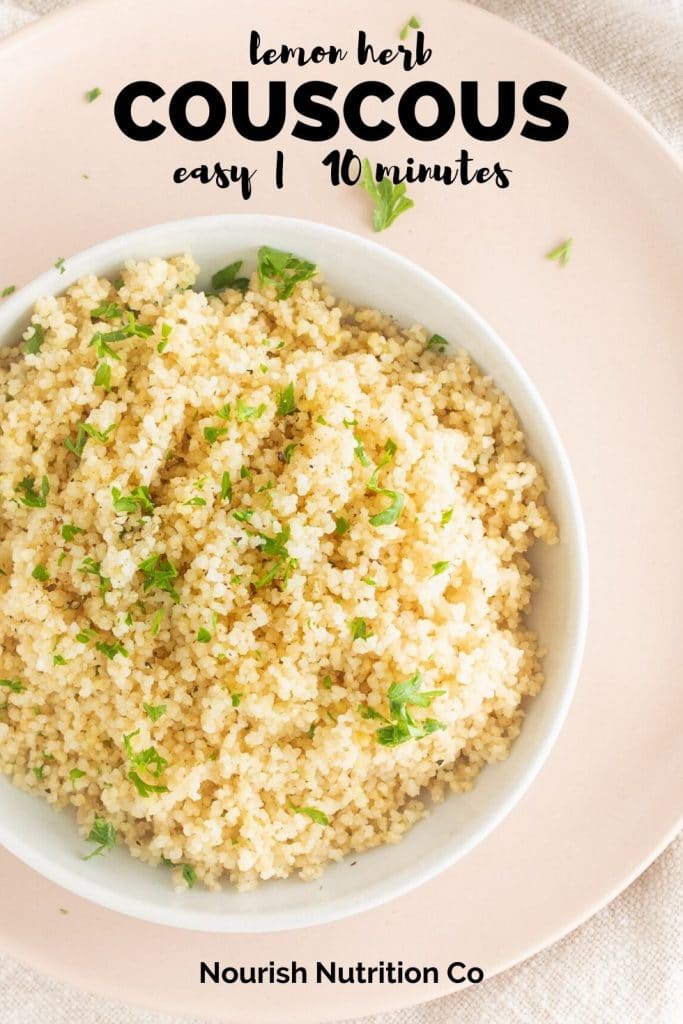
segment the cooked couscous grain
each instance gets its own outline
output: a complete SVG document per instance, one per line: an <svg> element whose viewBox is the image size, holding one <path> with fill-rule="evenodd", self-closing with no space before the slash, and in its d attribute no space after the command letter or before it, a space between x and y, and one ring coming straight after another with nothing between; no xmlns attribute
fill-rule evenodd
<svg viewBox="0 0 683 1024"><path fill-rule="evenodd" d="M426 799L468 789L484 764L505 757L523 719L522 701L543 685L536 640L523 621L535 582L525 555L536 537L552 543L557 534L544 502L545 485L508 400L462 351L450 357L420 326L404 330L380 312L339 302L305 270L285 288L277 280L298 272L271 255L267 279L236 280L218 295L192 290L198 270L190 256L128 263L117 282L87 275L60 296L39 300L22 346L0 350L0 766L18 786L75 809L82 834L103 854L118 840L144 861L176 865L176 884L231 882L242 888L295 872L309 879L345 854L399 839L425 812Z"/></svg>

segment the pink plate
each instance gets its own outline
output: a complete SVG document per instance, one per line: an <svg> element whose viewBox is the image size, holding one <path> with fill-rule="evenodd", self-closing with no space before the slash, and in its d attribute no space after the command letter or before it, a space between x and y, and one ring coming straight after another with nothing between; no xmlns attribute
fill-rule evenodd
<svg viewBox="0 0 683 1024"><path fill-rule="evenodd" d="M436 274L483 314L515 352L537 385L564 437L582 495L591 552L591 623L581 683L564 730L542 773L513 813L470 855L435 880L383 907L328 926L267 936L203 935L142 923L80 900L41 878L5 852L1 853L0 946L9 953L80 987L163 1010L227 1020L316 1022L384 1011L442 995L457 987L443 970L454 959L482 966L488 975L515 964L577 925L617 893L651 861L680 827L683 770L681 676L683 425L679 410L683 372L681 267L683 263L682 178L677 164L647 125L597 80L543 43L473 7L445 0L422 0L419 13L434 56L424 70L360 69L350 60L334 66L248 68L248 32L256 27L269 45L352 44L360 27L378 44L395 45L402 15L394 0L351 0L334 5L298 0L194 0L88 0L21 32L0 46L0 224L0 286L25 283L60 257L136 227L218 211L274 213L321 221L370 235L368 198L358 190L331 189L321 160L331 148L354 144L349 135L325 144L278 139L285 154L286 189L275 190L272 169L276 145L243 143L228 126L211 143L186 143L170 131L146 145L125 140L112 121L112 98L135 78L160 82L167 91L198 77L225 89L233 79L251 78L258 93L272 76L293 83L314 77L339 84L341 94L363 77L381 78L401 90L420 76L449 84L478 78L484 96L499 79L563 81L571 129L562 141L550 144L521 139L518 128L501 142L474 143L456 128L449 139L424 145L397 138L364 149L379 160L451 163L467 146L477 167L498 162L512 171L510 189L488 184L413 186L416 207L378 239ZM344 964L388 960L441 967L439 985L200 986L199 961L249 965L293 960L310 966L318 959ZM171 180L175 167L217 162L258 166L252 199L245 203L237 189ZM563 269L542 256L570 234L575 239L571 262ZM82 94L97 85L103 97L88 105ZM254 117L265 111L254 93Z"/></svg>

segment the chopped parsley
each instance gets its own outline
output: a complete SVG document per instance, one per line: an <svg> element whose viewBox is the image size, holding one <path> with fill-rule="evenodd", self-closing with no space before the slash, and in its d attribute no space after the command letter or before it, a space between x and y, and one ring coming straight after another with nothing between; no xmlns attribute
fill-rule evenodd
<svg viewBox="0 0 683 1024"><path fill-rule="evenodd" d="M244 261L238 260L216 272L211 279L211 286L214 291L218 292L230 288L238 290L244 294L248 288L249 284L249 279L245 277L237 277Z"/></svg>
<svg viewBox="0 0 683 1024"><path fill-rule="evenodd" d="M426 348L429 350L438 352L439 354L443 354L448 347L449 343L444 337L438 334L433 334L427 343Z"/></svg>
<svg viewBox="0 0 683 1024"><path fill-rule="evenodd" d="M83 859L87 860L100 855L110 850L115 846L116 838L116 830L113 824L96 815L92 826L90 832L87 837L87 841L96 844L96 848L87 856Z"/></svg>
<svg viewBox="0 0 683 1024"><path fill-rule="evenodd" d="M137 753L133 750L131 740L140 733L138 729L124 736L124 747L131 767L128 773L128 778L134 785L139 795L146 798L153 793L164 793L169 791L165 785L150 783L142 779L140 772L144 772L158 780L169 763L158 752L155 747L151 746Z"/></svg>
<svg viewBox="0 0 683 1024"><path fill-rule="evenodd" d="M226 402L221 408L216 411L215 415L220 418L224 420L230 420L231 416L231 404Z"/></svg>
<svg viewBox="0 0 683 1024"><path fill-rule="evenodd" d="M82 457L83 451L88 438L94 439L105 445L109 442L110 436L117 428L118 424L114 423L103 431L98 430L90 424L79 421L75 442L70 437L65 440L64 445L70 452L80 458Z"/></svg>
<svg viewBox="0 0 683 1024"><path fill-rule="evenodd" d="M43 326L39 323L31 324L31 334L25 339L24 350L25 354L38 354L45 340L45 334Z"/></svg>
<svg viewBox="0 0 683 1024"><path fill-rule="evenodd" d="M231 501L233 495L231 478L229 474L226 470L222 475L220 493L221 499Z"/></svg>
<svg viewBox="0 0 683 1024"><path fill-rule="evenodd" d="M175 589L172 582L178 575L176 568L165 556L157 553L142 562L138 566L138 571L144 575L143 590L146 594L150 589L168 593L171 597L174 603L179 603L180 599L179 595Z"/></svg>
<svg viewBox="0 0 683 1024"><path fill-rule="evenodd" d="M350 527L348 520L344 517L340 517L335 520L335 531L334 531L337 536L342 536L349 531Z"/></svg>
<svg viewBox="0 0 683 1024"><path fill-rule="evenodd" d="M83 529L73 524L64 524L61 529L61 536L66 543L70 543L77 534L85 533Z"/></svg>
<svg viewBox="0 0 683 1024"><path fill-rule="evenodd" d="M371 465L370 460L367 455L364 448L363 442L357 434L354 434L355 445L354 450L354 455L363 467L368 467Z"/></svg>
<svg viewBox="0 0 683 1024"><path fill-rule="evenodd" d="M98 635L95 630L89 629L85 629L78 633L75 638L77 642L86 645L93 639Z"/></svg>
<svg viewBox="0 0 683 1024"><path fill-rule="evenodd" d="M212 639L212 633L206 628L203 627L198 630L197 637L197 642L204 644L208 644Z"/></svg>
<svg viewBox="0 0 683 1024"><path fill-rule="evenodd" d="M99 362L94 379L94 385L97 387L102 387L107 393L111 388L111 366L105 361Z"/></svg>
<svg viewBox="0 0 683 1024"><path fill-rule="evenodd" d="M0 293L0 298L4 298L8 297L16 291L16 285L9 285L4 288Z"/></svg>
<svg viewBox="0 0 683 1024"><path fill-rule="evenodd" d="M254 588L259 589L280 578L284 587L286 586L292 571L298 566L298 561L290 556L286 547L291 535L290 526L285 526L273 537L263 533L259 533L260 540L259 549L266 555L275 559L274 565L265 573L254 581Z"/></svg>
<svg viewBox="0 0 683 1024"><path fill-rule="evenodd" d="M199 496L195 496L183 503L186 506L203 507L207 505L207 503L205 499Z"/></svg>
<svg viewBox="0 0 683 1024"><path fill-rule="evenodd" d="M322 679L322 685L325 690L329 690L333 687L331 676L327 675Z"/></svg>
<svg viewBox="0 0 683 1024"><path fill-rule="evenodd" d="M54 654L53 657L53 666L63 666L68 663L66 659L60 654Z"/></svg>
<svg viewBox="0 0 683 1024"><path fill-rule="evenodd" d="M295 814L301 814L306 816L312 821L323 826L329 826L329 820L326 814L317 808L311 807L298 807L290 800L288 800L288 804L291 810Z"/></svg>
<svg viewBox="0 0 683 1024"><path fill-rule="evenodd" d="M362 163L363 171L361 181L361 185L374 201L375 207L373 214L373 226L377 232L384 230L390 226L402 214L414 206L414 201L407 196L405 182L395 185L386 177L376 180L369 160L365 158Z"/></svg>
<svg viewBox="0 0 683 1024"><path fill-rule="evenodd" d="M102 91L99 87L95 87L85 92L85 98L88 103L92 103L93 102L102 95Z"/></svg>
<svg viewBox="0 0 683 1024"><path fill-rule="evenodd" d="M51 579L51 575L45 564L37 564L31 574L34 579L41 582L46 582Z"/></svg>
<svg viewBox="0 0 683 1024"><path fill-rule="evenodd" d="M167 712L167 705L163 704L156 706L151 705L143 702L143 709L153 723L155 723Z"/></svg>
<svg viewBox="0 0 683 1024"><path fill-rule="evenodd" d="M150 625L150 633L154 638L158 633L165 614L164 608L157 610L153 616Z"/></svg>
<svg viewBox="0 0 683 1024"><path fill-rule="evenodd" d="M120 319L123 315L123 310L119 304L114 302L100 304L90 312L91 319L99 319L107 321L114 319Z"/></svg>
<svg viewBox="0 0 683 1024"><path fill-rule="evenodd" d="M0 679L0 687L7 689L11 692L17 694L21 693L25 690L22 679Z"/></svg>
<svg viewBox="0 0 683 1024"><path fill-rule="evenodd" d="M127 658L130 656L119 640L111 644L104 641L100 641L95 644L95 648L101 653L105 655L109 660L113 660L117 654Z"/></svg>
<svg viewBox="0 0 683 1024"><path fill-rule="evenodd" d="M78 571L84 574L88 574L95 575L99 581L99 589L102 596L112 589L111 579L102 575L100 562L96 561L91 557L86 557L78 568Z"/></svg>
<svg viewBox="0 0 683 1024"><path fill-rule="evenodd" d="M278 415L283 416L294 414L297 410L296 401L293 382L290 382L283 391L279 392L278 398L277 409Z"/></svg>
<svg viewBox="0 0 683 1024"><path fill-rule="evenodd" d="M250 406L244 403L241 399L237 399L237 410L236 414L237 422L244 422L258 420L263 414L267 407L265 403L254 406Z"/></svg>
<svg viewBox="0 0 683 1024"><path fill-rule="evenodd" d="M75 782L84 777L86 773L78 768L74 768L69 771L68 779L72 782L72 785L75 789Z"/></svg>
<svg viewBox="0 0 683 1024"><path fill-rule="evenodd" d="M258 251L257 257L258 263L258 273L261 284L269 284L275 286L278 299L286 299L290 297L296 285L313 277L317 270L316 265L291 253L275 249L264 245Z"/></svg>
<svg viewBox="0 0 683 1024"><path fill-rule="evenodd" d="M238 708L242 700L243 694L235 692L231 694L231 703L234 708Z"/></svg>
<svg viewBox="0 0 683 1024"><path fill-rule="evenodd" d="M182 864L182 877L189 889L196 885L197 877L195 869L190 864Z"/></svg>
<svg viewBox="0 0 683 1024"><path fill-rule="evenodd" d="M368 639L374 635L372 631L368 630L367 624L365 619L361 617L352 619L350 626L353 641L360 639Z"/></svg>
<svg viewBox="0 0 683 1024"><path fill-rule="evenodd" d="M208 441L209 444L214 444L220 439L226 437L229 431L227 427L206 427L203 431L204 438Z"/></svg>
<svg viewBox="0 0 683 1024"><path fill-rule="evenodd" d="M291 443L286 445L283 451L283 459L286 464L290 463L294 451L299 445L295 443Z"/></svg>
<svg viewBox="0 0 683 1024"><path fill-rule="evenodd" d="M546 254L546 259L558 262L560 266L566 266L569 261L573 244L573 238L570 237Z"/></svg>
<svg viewBox="0 0 683 1024"><path fill-rule="evenodd" d="M152 516L154 511L155 506L148 488L146 485L141 485L134 488L129 495L123 495L120 489L116 487L112 487L112 500L114 509L117 514L132 514L139 510L140 514L144 516Z"/></svg>
<svg viewBox="0 0 683 1024"><path fill-rule="evenodd" d="M239 522L249 522L253 517L255 513L255 509L251 508L240 509L232 513L233 517Z"/></svg>
<svg viewBox="0 0 683 1024"><path fill-rule="evenodd" d="M370 586L375 587L377 584L375 579L366 576L362 578L362 582Z"/></svg>
<svg viewBox="0 0 683 1024"><path fill-rule="evenodd" d="M413 739L421 739L446 726L430 717L419 723L415 722L409 709L410 706L429 707L435 698L444 694L446 690L421 691L422 677L420 672L416 671L411 677L403 682L391 684L388 692L389 718L385 717L369 706L361 707L359 712L363 718L380 720L386 723L376 731L377 741L384 746L393 747Z"/></svg>
<svg viewBox="0 0 683 1024"><path fill-rule="evenodd" d="M253 475L250 469L246 465L242 465L240 469L240 479L251 479L252 475Z"/></svg>
<svg viewBox="0 0 683 1024"><path fill-rule="evenodd" d="M66 270L65 263L65 257L59 257L54 264L54 268L58 270L60 274L64 274Z"/></svg>
<svg viewBox="0 0 683 1024"><path fill-rule="evenodd" d="M27 507L34 508L45 508L47 504L47 497L50 492L50 486L47 476L43 475L41 479L40 491L36 491L35 486L35 478L32 476L27 476L21 481L16 490L23 492L23 496L19 499L21 503Z"/></svg>
<svg viewBox="0 0 683 1024"><path fill-rule="evenodd" d="M432 569L433 571L431 579L444 573L449 569L451 565L451 561L440 561L432 564Z"/></svg>
<svg viewBox="0 0 683 1024"><path fill-rule="evenodd" d="M170 336L173 329L169 324L163 322L161 329L161 334L162 340L157 345L157 350L159 354L163 354L168 345Z"/></svg>
<svg viewBox="0 0 683 1024"><path fill-rule="evenodd" d="M411 28L417 30L421 27L419 19L415 16L411 16L409 20L405 24L401 30L400 35L400 41L406 41Z"/></svg>
<svg viewBox="0 0 683 1024"><path fill-rule="evenodd" d="M441 521L441 527L445 526L451 522L454 512L454 508L450 508L445 510L442 514Z"/></svg>

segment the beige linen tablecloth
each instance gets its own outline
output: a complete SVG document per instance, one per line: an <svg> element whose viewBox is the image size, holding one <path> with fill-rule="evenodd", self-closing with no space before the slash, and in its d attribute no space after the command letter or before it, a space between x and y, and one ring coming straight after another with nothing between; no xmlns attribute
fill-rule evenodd
<svg viewBox="0 0 683 1024"><path fill-rule="evenodd" d="M683 839L679 838L650 868L619 897L580 928L550 948L482 986L416 1008L373 1018L373 1024L521 1024L679 1024L683 1019L683 947L681 894L683 890ZM473 0L479 6L507 18L550 41L606 80L650 121L678 153L683 152L683 0ZM72 990L6 958L0 956L0 1024L190 1024L185 1020L122 1006ZM0 0L0 37L72 0Z"/></svg>

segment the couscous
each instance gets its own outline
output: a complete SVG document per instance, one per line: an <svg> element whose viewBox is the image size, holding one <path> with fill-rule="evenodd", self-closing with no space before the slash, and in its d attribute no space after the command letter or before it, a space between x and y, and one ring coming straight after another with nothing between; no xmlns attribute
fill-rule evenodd
<svg viewBox="0 0 683 1024"><path fill-rule="evenodd" d="M450 355L443 338L332 297L309 262L264 247L250 280L233 264L215 275L211 292L194 290L198 269L190 256L128 263L117 281L87 275L58 297L40 299L21 344L0 350L0 768L17 784L59 806L72 805L91 856L122 842L141 860L171 866L176 885L232 883L243 889L293 872L309 879L347 853L398 840L425 812L430 801L470 788L483 765L505 757L523 721L523 701L543 685L538 642L523 620L536 584L525 555L535 540L556 541L541 471L529 456L511 403L462 351Z"/></svg>

